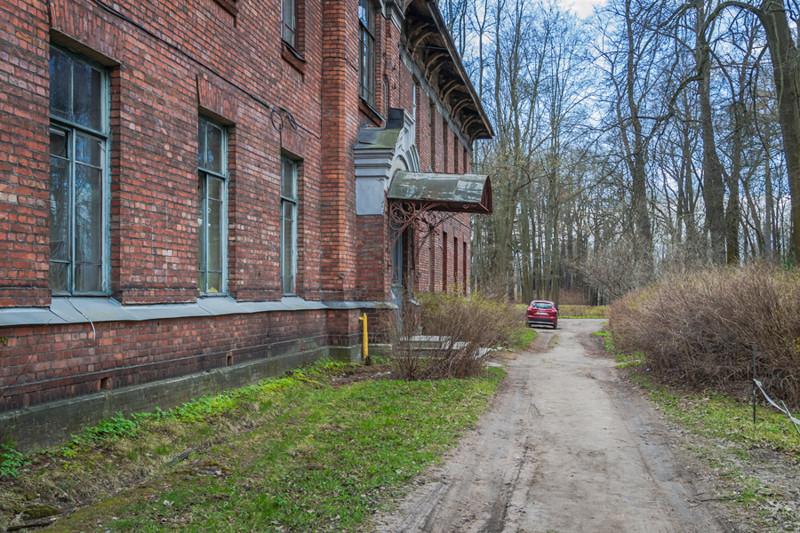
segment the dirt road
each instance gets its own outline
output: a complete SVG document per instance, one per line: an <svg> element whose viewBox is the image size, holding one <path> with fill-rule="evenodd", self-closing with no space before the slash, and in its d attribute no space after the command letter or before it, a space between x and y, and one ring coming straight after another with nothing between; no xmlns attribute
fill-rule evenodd
<svg viewBox="0 0 800 533"><path fill-rule="evenodd" d="M600 353L589 333L601 329L601 320L562 320L558 331L542 330L533 348L506 363L508 375L488 413L444 464L429 471L393 514L375 517L375 531L398 532L710 532L725 530L704 506L697 503L693 481L669 445L668 430L652 408L619 379L614 361Z"/></svg>

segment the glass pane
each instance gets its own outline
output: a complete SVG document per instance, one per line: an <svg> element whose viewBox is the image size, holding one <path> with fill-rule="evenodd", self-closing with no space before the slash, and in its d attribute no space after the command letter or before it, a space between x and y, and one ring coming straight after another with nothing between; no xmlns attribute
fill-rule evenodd
<svg viewBox="0 0 800 533"><path fill-rule="evenodd" d="M211 171L222 174L224 162L223 159L223 133L221 129L209 123L207 126L207 139L205 168Z"/></svg>
<svg viewBox="0 0 800 533"><path fill-rule="evenodd" d="M283 38L287 43L293 47L296 47L295 43L294 32L292 28L284 26L283 31Z"/></svg>
<svg viewBox="0 0 800 533"><path fill-rule="evenodd" d="M68 264L61 262L50 262L49 281L51 290L56 291L68 291Z"/></svg>
<svg viewBox="0 0 800 533"><path fill-rule="evenodd" d="M69 168L67 160L51 156L50 165L49 237L50 241L50 260L69 260L69 184Z"/></svg>
<svg viewBox="0 0 800 533"><path fill-rule="evenodd" d="M207 222L207 234L208 244L207 267L209 271L222 271L222 237L223 223L222 180L208 177Z"/></svg>
<svg viewBox="0 0 800 533"><path fill-rule="evenodd" d="M283 39L293 46L294 46L295 20L295 0L283 0Z"/></svg>
<svg viewBox="0 0 800 533"><path fill-rule="evenodd" d="M282 158L281 195L286 198L295 199L297 194L296 189L296 163L286 158Z"/></svg>
<svg viewBox="0 0 800 533"><path fill-rule="evenodd" d="M220 272L208 272L208 283L207 292L209 293L222 292L221 281L222 277Z"/></svg>
<svg viewBox="0 0 800 533"><path fill-rule="evenodd" d="M294 293L294 281L296 258L296 225L295 221L296 205L287 201L282 201L282 231L281 254L281 265L282 287L284 293Z"/></svg>
<svg viewBox="0 0 800 533"><path fill-rule="evenodd" d="M102 94L101 73L97 70L86 64L73 60L73 120L78 123L98 130L102 129L101 119L102 101Z"/></svg>
<svg viewBox="0 0 800 533"><path fill-rule="evenodd" d="M96 292L102 290L101 273L101 265L92 263L77 263L75 271L75 292Z"/></svg>
<svg viewBox="0 0 800 533"><path fill-rule="evenodd" d="M198 233L199 241L198 264L198 288L201 292L205 292L205 280L206 258L205 243L206 229L205 225L206 221L205 212L205 191L204 187L205 177L201 175L198 185L198 202L199 207L198 220Z"/></svg>
<svg viewBox="0 0 800 533"><path fill-rule="evenodd" d="M102 143L100 140L90 136L76 132L75 145L76 161L92 165L96 167L100 167L102 162Z"/></svg>
<svg viewBox="0 0 800 533"><path fill-rule="evenodd" d="M75 290L80 292L101 290L102 243L103 239L102 210L102 172L98 169L80 164L75 164L75 257L76 269Z"/></svg>
<svg viewBox="0 0 800 533"><path fill-rule="evenodd" d="M70 119L71 83L71 59L61 52L54 48L51 48L50 65L50 111L52 115L66 119Z"/></svg>
<svg viewBox="0 0 800 533"><path fill-rule="evenodd" d="M208 180L208 195L210 199L218 200L221 201L223 194L223 181L217 178L209 177Z"/></svg>
<svg viewBox="0 0 800 533"><path fill-rule="evenodd" d="M206 141L205 134L206 128L206 124L204 120L200 119L198 122L198 166L205 169L205 161Z"/></svg>
<svg viewBox="0 0 800 533"><path fill-rule="evenodd" d="M209 199L208 204L208 225L207 266L208 270L221 270L221 234L220 217L221 203L214 200Z"/></svg>
<svg viewBox="0 0 800 533"><path fill-rule="evenodd" d="M50 130L50 151L51 155L66 158L68 157L67 138L66 132L58 130Z"/></svg>
<svg viewBox="0 0 800 533"><path fill-rule="evenodd" d="M365 26L370 29L372 28L372 10L370 0L359 0L358 14L360 22Z"/></svg>
<svg viewBox="0 0 800 533"><path fill-rule="evenodd" d="M371 36L367 38L366 47L367 58L366 59L366 72L365 85L367 89L369 103L373 103L374 97L374 79L375 75L374 68L374 42Z"/></svg>

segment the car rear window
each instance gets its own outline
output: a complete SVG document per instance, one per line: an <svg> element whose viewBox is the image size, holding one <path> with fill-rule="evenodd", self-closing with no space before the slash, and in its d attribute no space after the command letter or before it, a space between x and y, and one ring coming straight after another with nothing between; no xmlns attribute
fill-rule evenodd
<svg viewBox="0 0 800 533"><path fill-rule="evenodd" d="M550 303L540 302L532 302L532 307L539 309L548 309L552 308Z"/></svg>

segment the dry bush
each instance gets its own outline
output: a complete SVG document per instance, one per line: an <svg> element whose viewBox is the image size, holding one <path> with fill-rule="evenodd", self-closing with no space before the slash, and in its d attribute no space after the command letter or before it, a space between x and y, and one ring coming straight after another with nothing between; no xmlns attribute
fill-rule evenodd
<svg viewBox="0 0 800 533"><path fill-rule="evenodd" d="M643 351L647 357L647 366L659 379L695 390L715 389L743 397L751 390L753 342L757 351L757 376L772 397L782 399L796 408L800 405L800 275L765 264L755 264L738 269L719 269L669 276L649 287L631 294L613 304L609 312L610 327L616 348L628 353Z"/></svg>
<svg viewBox="0 0 800 533"><path fill-rule="evenodd" d="M507 343L513 328L519 324L519 315L506 304L488 300L477 294L466 296L452 294L420 295L420 306L407 305L401 325L395 324L388 329L393 352L392 363L400 377L407 380L420 380L470 377L478 375L482 370L488 355L482 348L493 347Z"/></svg>

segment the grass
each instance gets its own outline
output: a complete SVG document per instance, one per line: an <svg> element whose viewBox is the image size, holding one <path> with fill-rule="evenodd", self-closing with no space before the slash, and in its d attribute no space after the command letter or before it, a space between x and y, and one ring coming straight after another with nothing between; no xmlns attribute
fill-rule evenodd
<svg viewBox="0 0 800 533"><path fill-rule="evenodd" d="M756 404L756 423L753 423L753 412L752 403L748 403L724 394L711 391L701 394L693 394L671 390L664 386L650 386L648 395L671 419L692 430L707 436L725 440L746 447L762 447L800 456L800 437L786 416L770 407Z"/></svg>
<svg viewBox="0 0 800 533"><path fill-rule="evenodd" d="M680 425L689 433L700 437L690 440L689 449L709 466L720 478L717 489L720 496L716 499L742 506L762 530L794 530L798 517L788 509L775 514L773 501L779 498L768 476L763 479L753 474L751 453L766 450L784 454L795 459L800 458L800 437L787 417L766 404L756 403L756 423L753 423L753 404L716 391L693 393L667 386L653 379L646 371L647 356L640 352L628 356L615 349L610 334L604 331L595 333L604 337L606 350L613 354L621 367L630 369L629 377L671 421Z"/></svg>
<svg viewBox="0 0 800 533"><path fill-rule="evenodd" d="M509 347L514 350L523 350L528 348L535 339L537 333L534 329L527 327L521 327L514 329L511 333L511 338L509 343Z"/></svg>
<svg viewBox="0 0 800 533"><path fill-rule="evenodd" d="M0 485L0 530L34 507L54 508L50 514L80 509L57 520L48 530L57 531L358 531L387 498L400 492L410 480L454 445L459 437L478 420L504 373L492 368L476 379L415 382L365 378L360 372L387 372L378 365L367 368L326 362L288 376L191 402L171 411L113 417L61 447L23 458L30 464L19 465L17 478L7 476Z"/></svg>
<svg viewBox="0 0 800 533"><path fill-rule="evenodd" d="M564 304L564 305L559 306L559 318L607 318L608 306L571 305Z"/></svg>
<svg viewBox="0 0 800 533"><path fill-rule="evenodd" d="M646 355L638 351L631 354L622 353L615 348L612 335L606 329L593 334L603 337L606 351L613 354L620 368L631 368L631 380L645 390L650 399L656 403L672 420L705 436L720 438L745 446L765 446L775 450L800 455L800 438L787 416L764 404L756 405L756 424L753 423L752 403L744 402L727 394L711 390L700 394L678 390L652 380L646 373Z"/></svg>

